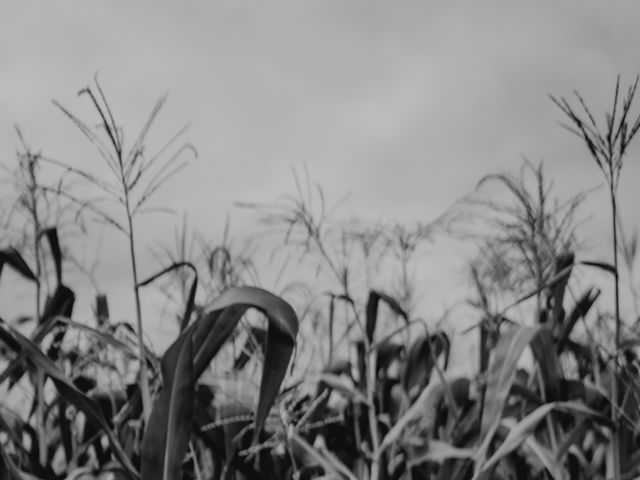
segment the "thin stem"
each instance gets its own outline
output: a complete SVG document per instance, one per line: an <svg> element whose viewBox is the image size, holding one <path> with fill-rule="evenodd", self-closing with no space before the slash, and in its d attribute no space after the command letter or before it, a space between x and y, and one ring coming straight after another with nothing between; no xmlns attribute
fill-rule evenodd
<svg viewBox="0 0 640 480"><path fill-rule="evenodd" d="M611 418L615 427L612 433L613 474L615 479L619 479L621 474L619 437L617 429L618 423L618 377L619 369L618 354L620 346L620 332L621 326L619 294L618 255L617 221L617 205L615 191L615 187L612 182L610 185L610 193L612 209L612 221L615 285L614 296L615 294L615 359L611 386L612 408Z"/></svg>
<svg viewBox="0 0 640 480"><path fill-rule="evenodd" d="M38 208L38 184L35 170L36 166L37 157L27 151L25 155L27 171L29 176L28 192L29 192L29 208L33 225L33 242L36 272L36 282L35 305L37 323L41 321L42 270L39 235L41 229ZM39 369L35 376L36 408L36 423L39 434L38 436L39 460L41 465L46 465L47 461L47 444L45 418L44 376Z"/></svg>
<svg viewBox="0 0 640 480"><path fill-rule="evenodd" d="M140 360L140 385L145 425L148 420L151 412L151 402L145 351L141 307L141 303L139 291L136 255L135 252L135 245L133 225L133 218L131 214L129 198L129 192L125 188L125 205L129 227L128 234L133 280L136 314L137 327L136 331Z"/></svg>
<svg viewBox="0 0 640 480"><path fill-rule="evenodd" d="M380 440L377 422L377 417L375 403L374 399L376 383L376 371L377 351L372 351L367 353L368 347L365 351L365 358L367 370L367 380L366 384L368 405L368 416L371 438L373 455L372 456L370 476L370 480L379 480L380 476Z"/></svg>
<svg viewBox="0 0 640 480"><path fill-rule="evenodd" d="M44 384L45 378L42 370L38 369L35 375L36 408L36 422L38 430L38 437L39 459L40 464L43 466L47 465L47 434L45 420L45 408L46 408L44 396Z"/></svg>
<svg viewBox="0 0 640 480"><path fill-rule="evenodd" d="M35 172L37 157L28 152L26 154L27 168L29 176L29 208L33 224L33 241L36 272L36 296L35 301L36 317L39 321L41 313L41 284L42 270L40 248L39 244L40 222L38 207L38 201L37 194L38 184Z"/></svg>

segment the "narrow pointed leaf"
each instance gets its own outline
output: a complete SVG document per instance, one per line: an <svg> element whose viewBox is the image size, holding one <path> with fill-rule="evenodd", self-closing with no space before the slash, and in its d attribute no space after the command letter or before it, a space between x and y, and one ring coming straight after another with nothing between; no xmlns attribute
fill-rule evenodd
<svg viewBox="0 0 640 480"><path fill-rule="evenodd" d="M489 368L484 402L485 408L482 414L481 430L480 435L481 442L478 455L479 461L477 465L482 463L494 434L498 426L515 377L518 361L524 351L540 329L536 327L515 327L510 329L502 335L492 353Z"/></svg>
<svg viewBox="0 0 640 480"><path fill-rule="evenodd" d="M374 339L376 326L377 322L379 302L381 299L397 314L401 316L406 320L407 319L407 315L396 300L390 296L382 292L374 290L371 290L369 296L366 309L366 333L369 343L372 344Z"/></svg>
<svg viewBox="0 0 640 480"><path fill-rule="evenodd" d="M531 341L531 348L534 356L538 363L544 386L545 402L560 400L561 392L561 383L564 378L562 370L554 344L551 330L547 328L541 328Z"/></svg>
<svg viewBox="0 0 640 480"><path fill-rule="evenodd" d="M565 293L569 278L574 262L574 253L566 253L560 255L556 258L555 273L557 273L569 270L569 274L564 277L550 286L550 295L553 300L551 317L552 316L551 324L553 329L563 321L564 312L562 306Z"/></svg>
<svg viewBox="0 0 640 480"><path fill-rule="evenodd" d="M138 287L146 286L160 277L180 268L187 267L193 271L194 275L185 307L185 312L183 315L181 322L180 330L184 331L188 324L195 305L195 298L198 282L198 276L196 267L192 263L184 261L177 262L163 269L159 272L138 283Z"/></svg>
<svg viewBox="0 0 640 480"><path fill-rule="evenodd" d="M280 298L264 290L253 287L235 287L226 291L214 301L211 308L216 309L238 304L250 306L260 310L268 319L267 343L255 423L254 440L256 440L268 413L278 393L286 372L295 344L298 328L298 320L294 310L289 304Z"/></svg>
<svg viewBox="0 0 640 480"><path fill-rule="evenodd" d="M194 379L198 379L216 354L229 337L248 308L254 308L262 312L268 319L268 325L265 355L258 403L254 427L254 441L256 441L281 386L294 348L298 329L298 319L292 307L282 299L262 289L254 287L232 287L224 292L209 305L210 311L200 317L187 328L170 348L177 348L177 344L187 335L193 339L193 365Z"/></svg>
<svg viewBox="0 0 640 480"><path fill-rule="evenodd" d="M469 448L461 448L455 447L445 441L434 439L429 439L426 448L420 453L412 455L407 464L409 468L425 462L430 462L441 463L448 459L464 459L473 457L474 451Z"/></svg>
<svg viewBox="0 0 640 480"><path fill-rule="evenodd" d="M9 266L26 278L33 281L37 281L37 279L32 271L20 254L15 248L9 248L0 250L0 275L5 264Z"/></svg>
<svg viewBox="0 0 640 480"><path fill-rule="evenodd" d="M599 289L595 288L590 288L577 302L573 309L567 317L563 325L562 331L560 332L558 340L558 348L562 349L566 341L569 337L573 329L580 318L584 318L601 293Z"/></svg>
<svg viewBox="0 0 640 480"><path fill-rule="evenodd" d="M47 238L50 248L54 263L56 275L57 283L60 284L62 283L62 251L60 245L58 234L56 228L49 228L43 232Z"/></svg>
<svg viewBox="0 0 640 480"><path fill-rule="evenodd" d="M589 266L600 269L607 272L612 274L613 276L617 275L617 272L614 266L610 264L604 262L586 261L580 261L579 263L586 266Z"/></svg>

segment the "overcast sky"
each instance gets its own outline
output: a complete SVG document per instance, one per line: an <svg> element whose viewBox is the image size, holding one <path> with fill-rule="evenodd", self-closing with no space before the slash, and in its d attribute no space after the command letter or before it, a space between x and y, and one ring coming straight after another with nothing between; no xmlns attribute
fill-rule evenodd
<svg viewBox="0 0 640 480"><path fill-rule="evenodd" d="M617 73L627 85L640 70L640 5L636 2L569 1L507 2L344 1L340 0L269 2L222 1L190 2L60 1L52 2L4 2L0 16L0 152L3 162L11 161L19 145L13 126L19 125L33 149L92 169L99 159L74 128L50 102L54 98L85 119L94 120L85 98L77 98L76 91L91 83L96 72L125 130L137 131L159 95L169 91L168 102L159 120L156 139L190 122L185 138L196 146L200 155L160 193L157 203L188 213L190 224L218 239L229 211L235 236L241 238L256 228L248 214L232 207L237 200L271 201L293 190L291 170L306 164L312 179L322 185L329 200L350 194L343 210L365 218L408 221L433 219L458 198L473 189L483 175L497 171L518 172L523 154L535 161L543 160L560 194L567 196L603 182L581 143L557 125L561 115L547 94L566 95L579 88L597 113L609 106ZM104 235L110 254L97 270L102 289L114 297L111 302L131 305L126 286L129 276L124 242ZM622 213L628 225L637 226L637 186L640 170L635 148L629 155L620 189ZM593 214L586 227L592 244L606 258L608 216L604 189L590 198L586 214ZM165 237L169 242L180 217L154 216L143 219L139 245L147 246ZM429 269L431 286L459 270L444 263L448 257L436 254ZM154 269L145 253L142 268L148 274ZM127 307L112 308L123 317L133 310ZM435 300L423 315L446 302Z"/></svg>

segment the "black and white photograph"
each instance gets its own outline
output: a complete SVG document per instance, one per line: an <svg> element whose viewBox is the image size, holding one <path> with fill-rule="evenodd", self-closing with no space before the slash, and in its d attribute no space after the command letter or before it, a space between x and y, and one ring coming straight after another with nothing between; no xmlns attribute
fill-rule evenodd
<svg viewBox="0 0 640 480"><path fill-rule="evenodd" d="M640 147L640 4L632 1L569 0L557 2L358 0L8 1L0 5L0 480L640 480Z"/></svg>

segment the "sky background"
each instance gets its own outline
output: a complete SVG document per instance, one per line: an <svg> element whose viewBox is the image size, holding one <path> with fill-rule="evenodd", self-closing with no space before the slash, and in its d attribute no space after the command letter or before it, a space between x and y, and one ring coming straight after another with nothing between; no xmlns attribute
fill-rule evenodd
<svg viewBox="0 0 640 480"><path fill-rule="evenodd" d="M183 213L188 213L189 223L214 240L220 240L228 213L234 238L242 239L257 229L251 213L233 207L236 201L272 201L295 190L291 169L307 167L312 180L322 185L329 203L349 195L340 210L368 220L430 221L474 188L481 176L494 172L518 173L524 154L535 162L542 160L562 199L603 182L582 144L558 125L561 115L547 94L568 95L577 88L599 114L609 107L617 73L626 86L640 70L640 4L630 1L506 2L346 1L342 0L253 2L238 1L182 2L4 2L0 11L0 159L10 165L20 146L13 127L18 124L33 149L99 173L96 153L50 101L54 98L84 119L94 121L87 100L75 94L90 83L96 73L125 131L137 132L158 97L168 91L169 98L149 142L153 145L189 121L191 126L184 138L196 146L200 156L158 193L156 204L173 207L177 216L145 216L140 222L141 277L156 270L147 247L170 241ZM421 260L425 298L420 307L422 317L435 317L459 296L450 286L462 283L466 251L441 240ZM112 314L120 320L133 313L126 245L119 235L96 226L102 251L96 274L101 289L110 295ZM599 189L585 204L583 233L595 258L608 259L608 205L605 189ZM640 170L637 148L630 151L620 188L620 205L628 231L638 224L637 187ZM148 328L171 335L171 326L157 326L150 317L157 308L151 296L145 298ZM10 312L21 298L6 293L0 312ZM88 311L91 295L79 293L79 312ZM86 285L78 285L79 292L92 292Z"/></svg>

